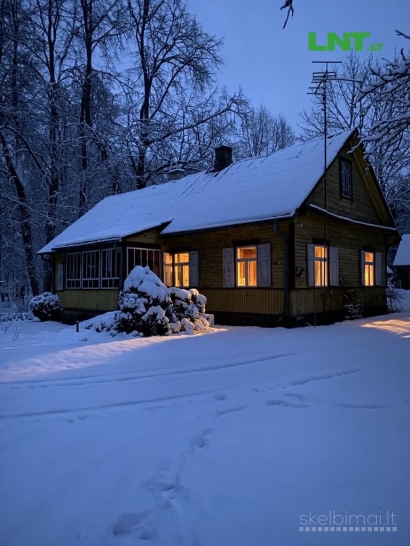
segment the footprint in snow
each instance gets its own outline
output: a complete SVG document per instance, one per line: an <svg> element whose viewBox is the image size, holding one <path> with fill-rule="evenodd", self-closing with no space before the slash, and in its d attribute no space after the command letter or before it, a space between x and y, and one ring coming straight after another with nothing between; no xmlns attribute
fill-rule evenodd
<svg viewBox="0 0 410 546"><path fill-rule="evenodd" d="M232 413L240 411L248 407L247 405L240 405L242 406L238 406L230 408L224 410L220 410L216 412L216 417L220 417L230 413Z"/></svg>
<svg viewBox="0 0 410 546"><path fill-rule="evenodd" d="M217 394L213 397L217 400L222 401L226 400L227 397L226 394L220 393L221 394Z"/></svg>

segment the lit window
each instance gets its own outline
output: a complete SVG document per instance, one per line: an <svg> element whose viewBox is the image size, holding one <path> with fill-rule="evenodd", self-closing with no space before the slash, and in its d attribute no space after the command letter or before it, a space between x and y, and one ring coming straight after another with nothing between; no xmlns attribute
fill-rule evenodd
<svg viewBox="0 0 410 546"><path fill-rule="evenodd" d="M120 264L120 260L121 254L114 249L102 249L101 252L101 288L119 288Z"/></svg>
<svg viewBox="0 0 410 546"><path fill-rule="evenodd" d="M341 192L341 196L348 199L352 199L352 167L351 163L345 160L341 159L340 162L340 176Z"/></svg>
<svg viewBox="0 0 410 546"><path fill-rule="evenodd" d="M100 280L100 251L87 251L82 253L82 288L99 288Z"/></svg>
<svg viewBox="0 0 410 546"><path fill-rule="evenodd" d="M153 249L147 249L131 247L127 247L127 275L138 265L144 267L148 266L158 277L160 273L159 262L160 264L160 251Z"/></svg>
<svg viewBox="0 0 410 546"><path fill-rule="evenodd" d="M321 246L315 246L314 264L315 280L315 286L321 287L324 286L328 286L328 251L327 247Z"/></svg>
<svg viewBox="0 0 410 546"><path fill-rule="evenodd" d="M374 252L364 252L364 286L374 286L375 282L375 256Z"/></svg>
<svg viewBox="0 0 410 546"><path fill-rule="evenodd" d="M237 265L237 286L244 287L257 286L257 246L248 246L246 247L241 247L237 248L237 253L236 257Z"/></svg>
<svg viewBox="0 0 410 546"><path fill-rule="evenodd" d="M189 282L189 270L190 266L189 261L189 252L184 253L178 253L174 255L174 277L175 281L174 283L176 287L189 287L190 283Z"/></svg>
<svg viewBox="0 0 410 546"><path fill-rule="evenodd" d="M70 253L66 255L66 288L69 289L81 288L81 253Z"/></svg>

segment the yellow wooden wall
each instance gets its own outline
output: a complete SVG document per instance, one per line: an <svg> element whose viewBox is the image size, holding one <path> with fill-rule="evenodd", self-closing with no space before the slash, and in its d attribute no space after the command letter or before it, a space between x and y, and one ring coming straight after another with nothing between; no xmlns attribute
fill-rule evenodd
<svg viewBox="0 0 410 546"><path fill-rule="evenodd" d="M368 170L360 148L356 149L353 153L347 153L355 143L351 140L341 151L340 156L345 158L352 162L352 184L353 200L340 197L340 181L339 160L337 157L330 167L327 174L326 193L327 210L336 214L357 220L378 225L390 225L390 220L373 179L370 170ZM308 204L312 203L325 209L325 201L324 182L322 179L307 200Z"/></svg>
<svg viewBox="0 0 410 546"><path fill-rule="evenodd" d="M261 223L218 229L211 231L163 237L162 249L166 252L176 252L186 250L198 250L200 262L200 289L215 288L221 289L223 285L223 249L244 244L254 244L271 243L271 276L273 288L282 288L284 275L284 240L274 231L272 222ZM280 222L279 227L285 234L289 233L288 222ZM235 289L224 289L230 291ZM242 292L243 288L238 290Z"/></svg>
<svg viewBox="0 0 410 546"><path fill-rule="evenodd" d="M384 286L386 282L386 271L385 238L383 232L377 229L348 223L328 216L327 221L327 231L326 238L332 246L339 248L339 280L340 286L351 287L361 287L360 253L364 246L371 247L382 254L382 281ZM303 289L308 288L307 279L307 245L312 243L314 238L323 240L324 234L324 216L309 209L305 215L297 217L295 221L295 288Z"/></svg>

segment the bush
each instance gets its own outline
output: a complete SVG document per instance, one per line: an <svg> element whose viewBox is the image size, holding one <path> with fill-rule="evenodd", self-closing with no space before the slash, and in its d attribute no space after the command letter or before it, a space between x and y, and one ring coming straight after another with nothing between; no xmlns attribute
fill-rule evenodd
<svg viewBox="0 0 410 546"><path fill-rule="evenodd" d="M206 298L195 289L187 290L173 287L168 289L154 273L147 267L136 266L127 278L124 284L124 290L119 293L119 310L115 316L115 331L129 334L149 336L154 335L168 335L174 333L184 332L191 333L203 331L213 325L213 315L206 315L205 310Z"/></svg>
<svg viewBox="0 0 410 546"><path fill-rule="evenodd" d="M400 293L398 289L390 282L388 282L386 296L387 294L387 304L389 313L393 313L403 311L403 297Z"/></svg>
<svg viewBox="0 0 410 546"><path fill-rule="evenodd" d="M119 293L119 307L120 311L116 314L116 330L127 333L138 332L146 336L153 335L163 335L171 333L168 316L172 314L170 309L171 301L168 289L152 271L147 267L136 266L124 282L124 290Z"/></svg>
<svg viewBox="0 0 410 546"><path fill-rule="evenodd" d="M30 302L30 307L32 314L40 320L43 321L53 320L54 321L60 321L62 315L63 309L61 305L59 297L49 292L45 292L39 295L32 298Z"/></svg>
<svg viewBox="0 0 410 546"><path fill-rule="evenodd" d="M352 289L347 291L344 295L346 302L344 306L345 313L345 317L347 320L351 320L363 318L363 303L357 296L355 290Z"/></svg>

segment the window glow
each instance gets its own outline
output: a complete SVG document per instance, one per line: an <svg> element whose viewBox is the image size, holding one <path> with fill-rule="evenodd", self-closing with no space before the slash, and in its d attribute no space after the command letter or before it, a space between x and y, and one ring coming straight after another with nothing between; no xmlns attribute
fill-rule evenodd
<svg viewBox="0 0 410 546"><path fill-rule="evenodd" d="M177 287L189 287L189 253L187 252L185 253L179 253L175 254L174 259L174 263L175 285Z"/></svg>
<svg viewBox="0 0 410 546"><path fill-rule="evenodd" d="M237 286L242 287L246 287L250 286L255 287L257 286L257 246L250 246L248 247L241 247L237 248Z"/></svg>
<svg viewBox="0 0 410 546"><path fill-rule="evenodd" d="M327 247L321 246L315 246L314 270L315 278L315 286L319 287L328 286L328 251Z"/></svg>
<svg viewBox="0 0 410 546"><path fill-rule="evenodd" d="M364 282L365 286L375 286L375 256L373 252L365 252L364 257Z"/></svg>

